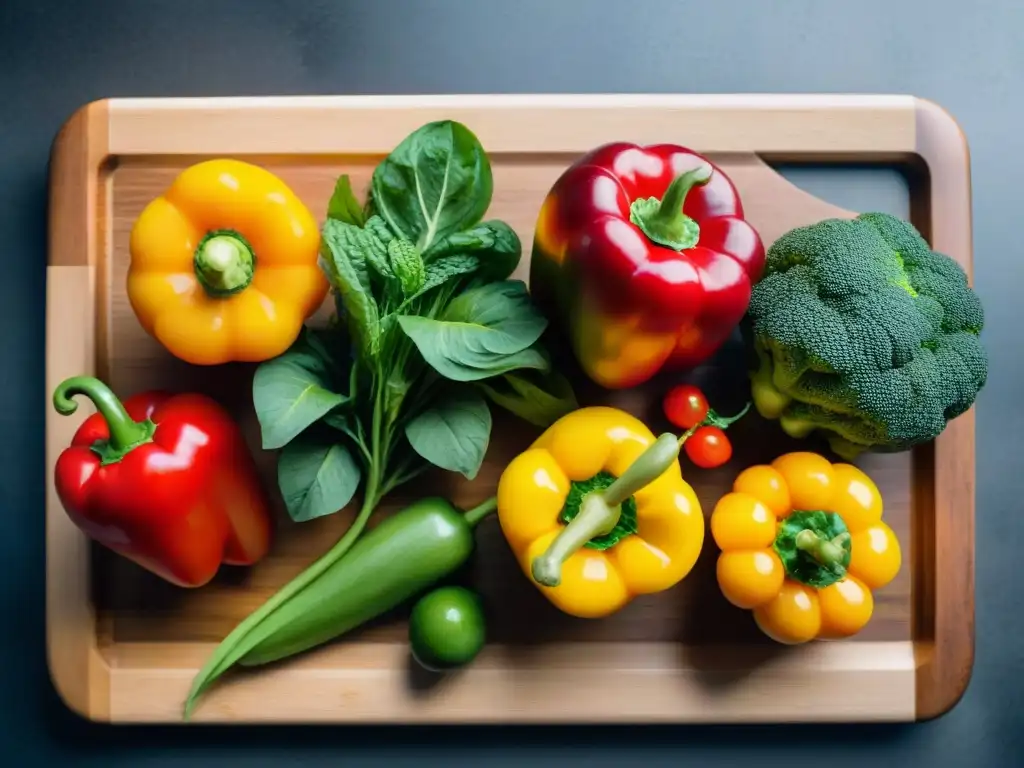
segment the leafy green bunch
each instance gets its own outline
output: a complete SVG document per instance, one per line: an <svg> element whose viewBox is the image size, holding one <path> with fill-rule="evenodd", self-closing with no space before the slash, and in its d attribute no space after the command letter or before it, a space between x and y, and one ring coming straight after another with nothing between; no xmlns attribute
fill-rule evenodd
<svg viewBox="0 0 1024 768"><path fill-rule="evenodd" d="M534 424L544 427L577 406L571 384L554 369L541 340L548 322L531 302L525 283L510 278L521 259L521 241L507 222L483 219L492 199L493 181L489 158L473 133L461 123L440 120L417 129L374 169L366 204L358 203L347 176L339 177L323 224L320 266L331 285L337 314L326 329L307 329L286 353L259 366L253 380L253 398L264 449L281 449L277 479L290 516L299 522L334 513L347 505L363 483L363 505L352 532L355 536L383 495L433 466L475 478L487 450L492 426L491 402Z"/></svg>

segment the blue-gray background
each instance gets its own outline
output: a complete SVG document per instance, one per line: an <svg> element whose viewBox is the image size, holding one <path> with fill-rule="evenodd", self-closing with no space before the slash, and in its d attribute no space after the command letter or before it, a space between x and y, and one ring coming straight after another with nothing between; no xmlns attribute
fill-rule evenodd
<svg viewBox="0 0 1024 768"><path fill-rule="evenodd" d="M0 536L0 746L18 767L42 758L87 765L417 765L442 759L449 765L701 765L852 765L883 759L920 764L1006 767L1024 760L1021 543L1020 452L1024 413L1018 406L1022 377L1018 338L1021 277L1024 86L1024 3L1014 0L960 3L949 0L712 0L689 1L427 0L401 2L157 0L74 2L7 0L0 7L0 343L6 359L0 373ZM50 143L61 124L80 103L106 96L236 95L335 93L532 92L900 92L935 99L959 118L973 156L976 286L987 306L991 380L978 403L977 656L972 683L959 706L938 722L906 727L405 730L355 729L220 730L122 729L91 726L68 714L52 692L45 669L43 608L45 176ZM902 209L901 189L891 176L802 173L792 178L826 198L856 208Z"/></svg>

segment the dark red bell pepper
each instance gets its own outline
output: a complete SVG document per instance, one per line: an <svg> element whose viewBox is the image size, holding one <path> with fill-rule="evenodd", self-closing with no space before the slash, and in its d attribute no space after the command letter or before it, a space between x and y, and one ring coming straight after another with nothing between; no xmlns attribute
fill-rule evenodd
<svg viewBox="0 0 1024 768"><path fill-rule="evenodd" d="M107 386L95 378L82 376L67 379L54 390L53 405L60 414L69 415L78 408L73 396L82 394L93 400L98 412L86 418L56 462L54 483L59 497L71 520L90 537L171 582L183 587L200 587L211 580L222 564L249 565L261 560L269 550L271 538L271 507L252 457L236 424L218 403L201 394L172 394L156 391L139 394L121 403Z"/></svg>
<svg viewBox="0 0 1024 768"><path fill-rule="evenodd" d="M754 227L745 220L740 197L732 181L710 161L686 147L663 144L643 147L627 143L610 143L591 151L568 168L555 183L542 205L535 232L530 278L530 292L558 328L564 332L586 374L608 389L636 386L663 370L687 368L700 364L717 351L745 314L752 287L762 273L766 249Z"/></svg>

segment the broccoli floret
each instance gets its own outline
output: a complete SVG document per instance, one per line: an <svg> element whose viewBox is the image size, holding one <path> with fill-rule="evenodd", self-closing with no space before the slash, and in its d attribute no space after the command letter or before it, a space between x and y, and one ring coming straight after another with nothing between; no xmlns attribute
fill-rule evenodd
<svg viewBox="0 0 1024 768"><path fill-rule="evenodd" d="M953 259L932 249L911 224L887 213L865 213L852 220L831 219L787 232L768 249L763 277L753 288L743 332L753 354L752 393L755 406L764 418L778 419L786 433L803 438L815 430L825 432L835 453L850 460L863 451L902 451L937 437L949 421L969 409L987 378L987 356L979 337L985 321L981 301L969 286L965 272Z"/></svg>

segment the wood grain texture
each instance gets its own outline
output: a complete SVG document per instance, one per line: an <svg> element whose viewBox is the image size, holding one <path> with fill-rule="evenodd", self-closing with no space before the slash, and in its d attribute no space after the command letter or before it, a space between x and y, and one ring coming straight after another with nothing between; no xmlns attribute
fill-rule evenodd
<svg viewBox="0 0 1024 768"><path fill-rule="evenodd" d="M902 96L734 95L572 95L351 96L339 97L124 99L112 102L111 149L116 155L185 154L335 154L362 155L385 154L408 133L406 127L444 118L458 120L472 126L483 145L505 153L553 153L576 152L625 136L638 143L654 143L668 136L685 134L687 143L706 152L755 152L772 155L863 156L867 153L908 154L915 150L914 99Z"/></svg>
<svg viewBox="0 0 1024 768"><path fill-rule="evenodd" d="M228 687L212 690L201 711L206 723L278 723L284 721L327 723L350 718L379 722L399 722L499 724L523 722L564 723L771 722L904 721L914 706L914 655L912 642L823 643L796 650L737 646L712 649L641 641L597 644L551 643L524 650L515 646L490 645L460 674L443 680L423 675L410 664L406 642L337 644L255 674L245 674ZM212 644L122 644L111 652L111 713L120 721L134 723L175 721L195 670L213 650Z"/></svg>
<svg viewBox="0 0 1024 768"><path fill-rule="evenodd" d="M68 376L93 373L99 356L96 341L96 320L107 313L99 305L95 276L98 262L103 261L106 223L109 219L106 205L107 105L101 101L81 107L65 124L55 140L51 154L48 240L46 358L47 403L55 387ZM46 509L47 558L46 575L47 659L53 685L70 708L85 717L103 719L109 718L107 665L99 653L95 607L89 595L90 545L64 513L52 483L48 481ZM90 410L81 409L71 417L60 416L48 405L46 413L46 475L50 479L58 456Z"/></svg>
<svg viewBox="0 0 1024 768"><path fill-rule="evenodd" d="M64 361L47 383L49 393L72 363L103 376L120 396L157 386L207 391L238 417L269 485L276 492L274 454L262 451L250 399L251 365L198 369L174 359L139 328L124 294L128 235L134 218L188 163L210 154L242 155L277 172L320 217L339 173L348 173L361 192L379 158L419 124L441 116L463 120L477 133L492 158L496 191L488 216L509 221L524 242L524 258L515 276L525 279L538 204L563 168L594 144L625 136L640 142L676 141L709 154L738 186L749 218L768 243L793 226L853 215L799 190L766 165L761 156L790 160L836 158L865 162L920 157L943 183L926 185L914 201L914 220L925 232L939 206L945 222L930 232L950 254L970 265L969 192L955 146L931 138L911 97L689 96L471 96L132 100L106 101L79 114L57 141L66 169L85 145L90 163L73 173L54 171L52 186L66 208L51 223L51 264L76 263L92 287L84 293L52 268L48 312L48 359ZM196 713L199 721L572 721L903 720L939 713L964 677L964 617L972 617L973 581L955 578L973 566L973 550L960 539L973 499L973 424L969 414L956 421L934 446L905 454L865 457L860 463L885 493L887 520L905 545L907 566L876 598L875 618L852 641L782 649L759 634L749 614L727 605L714 580L715 547L709 540L693 573L671 592L639 599L617 615L596 623L573 619L555 610L521 575L493 519L477 529L478 551L462 575L483 594L490 616L488 649L481 660L457 679L423 691L406 681L401 611L290 664L224 681ZM338 538L354 510L300 525L287 522L280 503L277 541L270 557L252 569L226 569L203 590L181 591L85 540L66 520L52 491L48 503L48 588L54 595L47 622L64 626L63 609L73 614L75 659L97 658L90 674L58 688L73 707L93 718L117 721L176 721L188 682L217 640ZM502 467L537 435L537 430L499 414L485 465L472 483L440 472L397 492L378 509L377 520L424 493L438 492L467 507L493 494ZM726 467L702 472L683 467L707 515L740 469L798 447L825 450L824 443L792 441L753 414L732 427L737 453ZM738 409L749 395L736 343L691 374L723 413ZM569 362L582 404L610 402L643 418L656 431L666 428L657 399L678 376L626 393L606 394L584 380ZM73 419L48 415L48 461L70 437ZM73 242L86 258L65 263ZM68 311L92 317L67 323Z"/></svg>
<svg viewBox="0 0 1024 768"><path fill-rule="evenodd" d="M914 507L914 543L921 556L915 563L922 594L914 603L914 630L919 662L917 677L917 710L919 719L929 719L945 713L957 703L967 688L973 667L974 645L975 422L973 409L953 422L929 450L919 451L920 476L933 478L931 485L921 482ZM966 140L952 116L931 102L920 100L916 103L917 151L929 176L916 204L927 216L921 227L935 249L956 259L972 279L973 263L969 153Z"/></svg>

